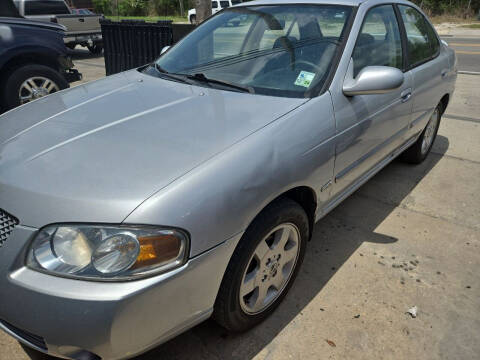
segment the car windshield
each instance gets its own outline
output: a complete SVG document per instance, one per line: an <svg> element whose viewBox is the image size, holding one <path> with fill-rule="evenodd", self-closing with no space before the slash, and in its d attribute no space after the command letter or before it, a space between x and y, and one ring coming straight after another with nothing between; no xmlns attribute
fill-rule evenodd
<svg viewBox="0 0 480 360"><path fill-rule="evenodd" d="M257 94L290 97L311 97L325 82L332 68L336 54L340 50L351 13L351 7L330 5L271 5L229 8L224 10L205 22L159 58L155 64L157 71L165 74L174 74L203 81L204 86L222 87L221 82L241 88L245 88ZM230 86L227 90L235 90L234 86Z"/></svg>

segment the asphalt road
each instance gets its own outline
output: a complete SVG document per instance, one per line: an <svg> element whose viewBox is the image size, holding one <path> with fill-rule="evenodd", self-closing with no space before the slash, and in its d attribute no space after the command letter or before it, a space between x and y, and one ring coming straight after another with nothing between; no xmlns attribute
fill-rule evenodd
<svg viewBox="0 0 480 360"><path fill-rule="evenodd" d="M446 41L450 46L454 48L457 54L459 61L459 71L480 72L480 37L448 37L446 36L441 38Z"/></svg>

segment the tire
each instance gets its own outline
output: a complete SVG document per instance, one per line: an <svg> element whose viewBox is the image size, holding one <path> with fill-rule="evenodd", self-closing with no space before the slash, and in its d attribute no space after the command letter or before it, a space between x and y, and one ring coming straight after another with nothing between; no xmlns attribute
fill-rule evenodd
<svg viewBox="0 0 480 360"><path fill-rule="evenodd" d="M190 22L192 25L196 25L197 24L196 19L196 15L191 15L190 18Z"/></svg>
<svg viewBox="0 0 480 360"><path fill-rule="evenodd" d="M426 158L430 152L437 135L441 119L442 110L442 106L443 105L439 104L434 111L427 125L420 136L415 143L401 154L400 159L406 163L415 164L419 164L423 162Z"/></svg>
<svg viewBox="0 0 480 360"><path fill-rule="evenodd" d="M69 43L65 45L67 46L67 48L71 49L69 50L74 50L76 46L76 44L74 43Z"/></svg>
<svg viewBox="0 0 480 360"><path fill-rule="evenodd" d="M306 245L310 229L307 215L302 207L294 201L287 198L281 198L275 201L262 211L247 229L234 252L228 266L221 284L214 307L213 318L222 326L228 330L235 332L245 331L253 327L268 317L281 302L288 292L297 275L305 254ZM267 288L265 301L261 301L260 286ZM266 253L258 250L263 248L260 243L268 244ZM254 284L250 281L260 285L252 286L252 292L245 284ZM275 253L282 252L287 255L282 258ZM265 254L259 262L257 253ZM282 236L283 231L288 234L288 238ZM277 288L272 284L278 282ZM246 296L240 296L241 291ZM256 280L245 281L249 278ZM288 239L282 242L284 238Z"/></svg>
<svg viewBox="0 0 480 360"><path fill-rule="evenodd" d="M46 95L50 94L68 87L68 83L60 73L49 67L43 65L29 64L13 70L13 71L3 84L4 91L2 95L1 101L5 109L8 110L22 104ZM37 87L38 91L36 90L35 95L31 92L32 95L30 100L27 99L23 101L20 100L20 90L23 84L30 79L35 79L34 82L37 85L41 84L42 79L50 81L54 86L48 91L44 90L41 86ZM22 94L27 95L29 92L25 93L22 89Z"/></svg>
<svg viewBox="0 0 480 360"><path fill-rule="evenodd" d="M59 358L52 357L46 354L42 353L27 346L20 342L18 342L24 351L31 360L54 360Z"/></svg>
<svg viewBox="0 0 480 360"><path fill-rule="evenodd" d="M92 46L87 46L88 50L93 54L101 54L103 50L103 44L94 43Z"/></svg>

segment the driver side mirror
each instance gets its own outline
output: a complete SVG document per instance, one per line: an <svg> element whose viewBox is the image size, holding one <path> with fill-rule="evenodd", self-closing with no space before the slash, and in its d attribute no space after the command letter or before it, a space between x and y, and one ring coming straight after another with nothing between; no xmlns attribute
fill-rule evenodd
<svg viewBox="0 0 480 360"><path fill-rule="evenodd" d="M170 47L171 46L166 46L162 48L160 55L161 55L167 51Z"/></svg>
<svg viewBox="0 0 480 360"><path fill-rule="evenodd" d="M351 59L345 80L343 86L343 93L347 96L375 94L383 94L391 92L399 88L404 83L404 75L402 71L396 68L384 66L369 66L362 69L355 79L353 76L353 59Z"/></svg>

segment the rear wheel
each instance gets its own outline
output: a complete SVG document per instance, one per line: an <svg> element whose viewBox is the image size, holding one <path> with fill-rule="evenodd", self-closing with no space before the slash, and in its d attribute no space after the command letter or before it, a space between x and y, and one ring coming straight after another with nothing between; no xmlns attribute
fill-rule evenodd
<svg viewBox="0 0 480 360"><path fill-rule="evenodd" d="M49 67L43 65L31 64L16 68L4 82L2 97L1 99L4 107L7 110L58 91L67 88L68 84L61 74Z"/></svg>
<svg viewBox="0 0 480 360"><path fill-rule="evenodd" d="M309 231L308 217L302 207L290 199L282 198L269 205L254 221L244 234L232 257L228 266L215 304L213 317L221 325L230 331L245 331L262 321L271 314L284 298L292 284L297 274L304 257Z"/></svg>
<svg viewBox="0 0 480 360"><path fill-rule="evenodd" d="M401 160L410 163L415 164L419 164L424 161L430 152L436 137L440 123L442 110L442 106L440 103L434 111L429 120L426 127L416 142L401 155Z"/></svg>

